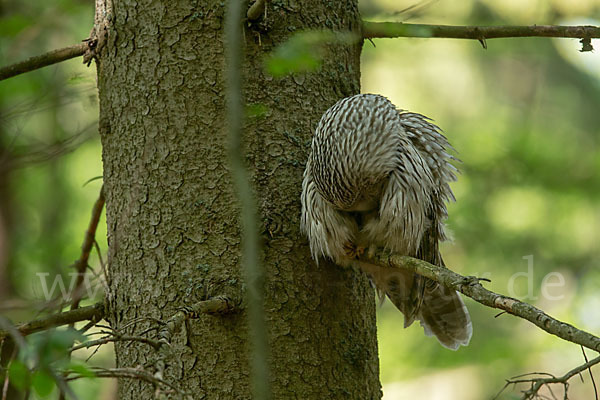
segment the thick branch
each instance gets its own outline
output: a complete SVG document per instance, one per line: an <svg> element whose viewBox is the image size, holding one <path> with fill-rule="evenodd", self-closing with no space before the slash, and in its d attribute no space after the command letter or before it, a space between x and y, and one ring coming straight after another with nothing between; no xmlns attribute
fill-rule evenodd
<svg viewBox="0 0 600 400"><path fill-rule="evenodd" d="M3 67L0 68L0 81L10 78L17 75L35 70L50 65L83 55L87 51L89 50L89 46L87 42L83 42L75 45L64 48L51 51L41 55L32 57L24 61Z"/></svg>
<svg viewBox="0 0 600 400"><path fill-rule="evenodd" d="M100 321L104 316L104 304L100 302L86 307L85 307L52 315L25 323L18 326L16 328L19 333L24 336L55 327L73 323L86 320L91 320ZM5 330L0 330L0 340L8 336L9 333Z"/></svg>
<svg viewBox="0 0 600 400"><path fill-rule="evenodd" d="M510 297L495 293L484 288L476 277L465 277L443 267L435 266L424 261L410 257L386 254L380 252L372 256L361 257L361 260L385 268L399 268L412 271L437 282L447 287L458 291L478 302L489 307L503 310L511 314L527 320L547 332L570 342L575 343L595 351L600 351L600 338L554 318L548 315L541 310L529 304Z"/></svg>
<svg viewBox="0 0 600 400"><path fill-rule="evenodd" d="M363 37L367 39L378 38L394 38L403 37L471 39L480 40L498 38L537 37L580 38L600 38L600 27L590 26L553 26L543 25L521 26L454 26L442 25L410 24L398 22L373 22L363 21Z"/></svg>

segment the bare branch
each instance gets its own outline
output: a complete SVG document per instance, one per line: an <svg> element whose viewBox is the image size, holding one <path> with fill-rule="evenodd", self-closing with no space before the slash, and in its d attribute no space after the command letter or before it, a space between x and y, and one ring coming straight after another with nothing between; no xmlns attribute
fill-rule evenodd
<svg viewBox="0 0 600 400"><path fill-rule="evenodd" d="M134 368L112 368L108 369L104 368L94 367L91 369L96 377L119 378L129 378L142 380L151 383L156 386L166 386L181 396L185 396L186 394L176 386L166 381L161 379L142 369ZM70 371L66 371L69 376L65 380L70 381L77 379L84 378L85 376Z"/></svg>
<svg viewBox="0 0 600 400"><path fill-rule="evenodd" d="M104 317L104 304L101 302L92 305L73 310L51 315L19 325L15 328L23 337L34 333L55 327L70 324L81 321L89 320L98 321ZM0 340L8 336L9 334L8 330L2 329L0 332Z"/></svg>
<svg viewBox="0 0 600 400"><path fill-rule="evenodd" d="M94 340L88 341L76 346L72 347L69 351L70 352L86 348L86 349L95 346L100 346L108 343L120 341L138 342L145 343L151 346L156 350L159 350L161 345L158 341L141 336L117 335Z"/></svg>
<svg viewBox="0 0 600 400"><path fill-rule="evenodd" d="M24 61L3 67L0 68L0 81L28 72L83 55L89 48L88 42L83 42L67 47L51 51L41 55L32 57Z"/></svg>
<svg viewBox="0 0 600 400"><path fill-rule="evenodd" d="M77 277L73 291L72 296L71 310L78 308L82 295L82 285L84 281L86 271L88 264L89 256L95 242L95 234L101 216L105 201L104 190L104 186L101 187L98 199L97 199L93 207L91 218L87 230L86 230L80 257L74 265L77 272Z"/></svg>
<svg viewBox="0 0 600 400"><path fill-rule="evenodd" d="M384 38L414 37L423 38L440 38L473 39L482 41L488 39L501 38L534 37L576 38L581 39L600 38L600 27L590 26L556 26L542 25L520 26L456 26L440 25L412 24L397 22L375 22L363 21L363 39Z"/></svg>
<svg viewBox="0 0 600 400"><path fill-rule="evenodd" d="M516 299L492 292L484 288L476 277L465 277L444 267L436 266L415 258L385 253L381 251L373 255L362 256L360 260L384 268L399 268L412 271L452 289L456 290L471 298L479 303L489 307L503 310L511 314L529 321L543 330L562 339L582 346L598 352L600 348L600 338L550 316L541 310L529 304Z"/></svg>
<svg viewBox="0 0 600 400"><path fill-rule="evenodd" d="M594 389L595 399L595 400L599 400L598 397L598 393L595 381L594 376L590 367L588 370L593 388ZM582 353L587 364L589 361L585 352L585 348L581 347ZM582 380L583 382L583 378L581 378Z"/></svg>
<svg viewBox="0 0 600 400"><path fill-rule="evenodd" d="M1 399L3 400L7 400L8 390L9 386L10 376L8 373L5 373L4 380L2 388L2 395ZM13 350L11 355L6 366L6 371L10 371L11 365L16 355L16 346Z"/></svg>
<svg viewBox="0 0 600 400"><path fill-rule="evenodd" d="M514 379L520 377L518 376L507 380L505 385L499 393L493 398L496 399L509 385L528 384L532 386L527 390L523 391L522 400L529 400L534 399L539 396L538 394L542 387L552 384L563 384L566 399L569 384L568 382L572 377L581 373L586 370L590 370L591 375L591 367L600 363L600 356L571 370L562 376L558 377L552 376L544 378Z"/></svg>

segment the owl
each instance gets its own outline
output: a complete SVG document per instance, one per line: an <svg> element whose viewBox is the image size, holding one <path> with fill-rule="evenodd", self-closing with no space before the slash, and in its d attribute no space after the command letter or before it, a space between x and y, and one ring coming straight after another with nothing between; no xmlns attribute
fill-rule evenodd
<svg viewBox="0 0 600 400"><path fill-rule="evenodd" d="M451 162L457 160L448 153L453 150L439 128L423 115L399 110L384 96L372 94L359 94L341 100L326 111L317 126L304 174L301 199L301 229L307 235L312 255L315 260L325 257L344 267L355 266L367 274L381 295L386 296L404 315L404 327L410 326L415 320L419 320L427 336L435 336L442 345L453 350L469 343L472 333L472 326L469 314L458 293L422 276L400 269L382 268L364 261L359 257L364 250L386 249L396 254L414 257L439 266L445 266L439 250L439 242L445 240L444 222L447 217L446 201L455 200L448 183L455 180L457 170Z"/></svg>

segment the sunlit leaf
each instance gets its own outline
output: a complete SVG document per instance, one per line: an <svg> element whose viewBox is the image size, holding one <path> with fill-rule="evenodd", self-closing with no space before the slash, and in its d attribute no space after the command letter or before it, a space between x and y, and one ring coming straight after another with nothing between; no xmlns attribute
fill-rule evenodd
<svg viewBox="0 0 600 400"><path fill-rule="evenodd" d="M36 353L39 360L39 365L46 367L53 363L59 361L63 362L67 360L68 352L74 341L83 341L85 337L75 330L73 329L59 330L55 330L32 335L31 340L32 347Z"/></svg>

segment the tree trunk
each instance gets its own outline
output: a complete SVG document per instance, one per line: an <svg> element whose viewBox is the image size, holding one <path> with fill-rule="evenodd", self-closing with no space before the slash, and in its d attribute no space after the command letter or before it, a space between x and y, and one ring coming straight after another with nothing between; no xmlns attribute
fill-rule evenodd
<svg viewBox="0 0 600 400"><path fill-rule="evenodd" d="M160 328L155 319L165 321L180 308L211 296L226 295L239 299L244 291L241 278L239 213L228 168L227 137L224 116L225 102L223 21L225 12L223 1L151 1L114 0L112 26L99 63L100 123L103 151L109 248L110 323L123 333L143 334L149 328ZM312 133L322 113L338 99L359 92L360 45L330 45L322 67L316 72L276 80L264 72L264 57L297 30L321 28L360 32L360 21L355 0L329 1L290 1L268 3L266 22L245 25L245 103L266 105L266 117L247 120L245 132L247 163L253 178L261 224L263 264L266 270L265 305L270 348L271 385L274 398L329 399L380 399L374 297L365 276L324 262L317 266L311 261L305 238L299 233L300 183ZM245 399L250 397L249 349L245 312L224 316L205 315L190 321L172 342L173 357L168 360L164 377L201 399ZM152 373L157 352L146 344L116 344L117 367L143 367ZM119 399L152 398L153 387L140 381L123 379L119 386Z"/></svg>

